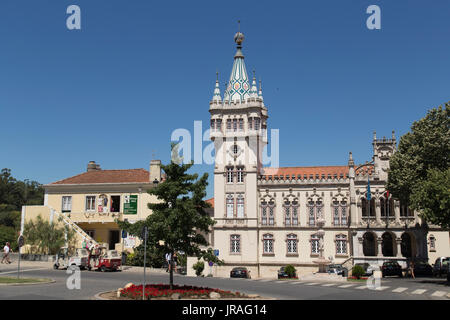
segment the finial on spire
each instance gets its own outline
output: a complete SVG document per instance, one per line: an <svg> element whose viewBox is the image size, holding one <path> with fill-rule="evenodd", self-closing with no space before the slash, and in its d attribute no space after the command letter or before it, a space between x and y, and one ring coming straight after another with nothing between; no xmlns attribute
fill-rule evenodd
<svg viewBox="0 0 450 320"><path fill-rule="evenodd" d="M238 20L238 31L235 35L234 37L234 41L237 43L238 47L239 50L241 47L241 45L245 38L243 34L240 31L240 20Z"/></svg>
<svg viewBox="0 0 450 320"><path fill-rule="evenodd" d="M256 80L255 74L255 70L253 70L253 77L252 84L250 92L250 97L253 98L257 98L258 96L258 92Z"/></svg>
<svg viewBox="0 0 450 320"><path fill-rule="evenodd" d="M352 156L352 152L349 152L349 158L348 165L351 167L355 166L354 165L353 157Z"/></svg>
<svg viewBox="0 0 450 320"><path fill-rule="evenodd" d="M392 140L395 140L395 132L396 131L392 130Z"/></svg>
<svg viewBox="0 0 450 320"><path fill-rule="evenodd" d="M222 101L221 96L219 83L218 72L216 69L216 80L215 87L212 100L213 102L220 103Z"/></svg>
<svg viewBox="0 0 450 320"><path fill-rule="evenodd" d="M373 140L374 140L378 139L376 137L376 131L374 131L373 134Z"/></svg>

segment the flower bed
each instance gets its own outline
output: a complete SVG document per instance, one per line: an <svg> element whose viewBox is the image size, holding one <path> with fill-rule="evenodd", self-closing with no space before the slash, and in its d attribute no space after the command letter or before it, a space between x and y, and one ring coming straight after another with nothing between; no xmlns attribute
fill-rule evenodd
<svg viewBox="0 0 450 320"><path fill-rule="evenodd" d="M238 292L227 291L205 287L185 286L173 285L173 289L171 290L169 285L163 284L151 284L145 286L145 298L148 299L166 297L170 298L172 294L178 293L181 298L192 298L195 296L199 298L209 298L209 293L214 292L219 293L221 297L244 297L244 295ZM133 285L120 291L120 296L133 299L142 299L143 292L142 291L142 285Z"/></svg>

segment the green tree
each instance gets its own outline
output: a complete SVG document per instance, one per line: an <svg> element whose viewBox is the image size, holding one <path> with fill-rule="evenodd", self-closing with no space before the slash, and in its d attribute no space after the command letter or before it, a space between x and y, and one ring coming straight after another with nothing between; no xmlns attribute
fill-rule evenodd
<svg viewBox="0 0 450 320"><path fill-rule="evenodd" d="M429 223L437 224L444 228L450 228L450 217L448 197L450 185L448 181L448 171L450 167L450 103L446 103L445 107L441 106L431 109L425 117L413 123L411 131L402 136L399 143L398 150L390 159L390 168L386 187L394 196L414 210L419 211L422 217Z"/></svg>
<svg viewBox="0 0 450 320"><path fill-rule="evenodd" d="M203 271L205 266L204 262L199 260L200 261L198 261L193 265L193 269L194 269L196 274L198 277L201 276L201 275Z"/></svg>
<svg viewBox="0 0 450 320"><path fill-rule="evenodd" d="M44 220L39 214L35 220L31 220L25 224L23 234L25 239L25 243L31 246L31 253L56 254L57 250L67 244L69 247L73 247L75 243L75 231L65 225L63 226L59 226L55 223ZM57 221L61 221L61 217L60 219Z"/></svg>
<svg viewBox="0 0 450 320"><path fill-rule="evenodd" d="M352 272L352 276L357 277L355 278L360 279L360 277L364 275L365 271L363 267L359 265L355 265L354 267L353 265Z"/></svg>
<svg viewBox="0 0 450 320"><path fill-rule="evenodd" d="M166 179L147 192L158 197L158 202L147 204L153 213L148 216L146 220L132 224L116 220L120 227L132 234L141 237L143 225L147 226L149 231L147 243L149 247L162 248L165 253L173 254L180 251L189 256L195 256L199 258L205 256L211 261L218 263L220 261L214 256L210 256L210 252L201 248L209 245L204 235L208 234L214 222L205 209L211 206L202 199L206 196L206 190L208 174L204 174L199 179L198 174L191 174L187 172L193 164L183 164L173 160L170 164L161 166L166 175ZM173 266L170 270L170 287L173 288ZM172 144L172 151L176 149L176 145ZM164 241L163 245L158 244L160 240Z"/></svg>

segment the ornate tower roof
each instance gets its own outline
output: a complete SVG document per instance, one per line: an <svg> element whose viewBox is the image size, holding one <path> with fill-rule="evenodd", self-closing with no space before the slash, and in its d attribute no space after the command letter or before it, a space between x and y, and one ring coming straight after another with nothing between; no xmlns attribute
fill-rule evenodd
<svg viewBox="0 0 450 320"><path fill-rule="evenodd" d="M241 44L244 40L244 36L241 32L237 32L234 37L234 40L237 44L237 49L236 53L234 57L234 61L230 79L228 83L227 88L224 95L224 101L229 103L234 101L239 102L243 102L250 97L250 85L244 61L244 56L241 50L242 48Z"/></svg>
<svg viewBox="0 0 450 320"><path fill-rule="evenodd" d="M220 103L222 101L220 91L218 75L218 72L216 72L216 82L214 91L212 101Z"/></svg>

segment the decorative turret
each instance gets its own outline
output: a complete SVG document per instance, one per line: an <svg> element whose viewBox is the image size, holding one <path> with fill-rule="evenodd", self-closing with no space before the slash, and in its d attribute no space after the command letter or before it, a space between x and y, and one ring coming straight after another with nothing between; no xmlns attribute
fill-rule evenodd
<svg viewBox="0 0 450 320"><path fill-rule="evenodd" d="M261 80L260 78L259 83L259 90L258 95L261 100L262 102L263 100L262 89Z"/></svg>
<svg viewBox="0 0 450 320"><path fill-rule="evenodd" d="M258 96L258 92L256 80L255 73L255 71L253 71L253 77L252 84L250 92L250 97L253 98L257 98Z"/></svg>
<svg viewBox="0 0 450 320"><path fill-rule="evenodd" d="M395 133L396 132L392 131L392 138L390 139L385 137L381 138L376 138L376 132L374 132L372 146L373 144L373 159L375 170L375 174L378 174L380 179L384 180L387 179L387 170L389 167L389 160L392 155L396 150L396 142Z"/></svg>
<svg viewBox="0 0 450 320"><path fill-rule="evenodd" d="M241 32L237 32L234 37L234 41L235 41L237 45L237 49L236 53L234 57L234 61L230 79L225 92L224 99L224 103L243 103L246 99L250 97L250 86L248 77L245 66L244 60L244 56L241 50L242 46L241 45L245 38Z"/></svg>
<svg viewBox="0 0 450 320"><path fill-rule="evenodd" d="M220 91L218 75L218 72L216 72L216 80L215 87L213 95L212 101L216 103L221 103L222 101Z"/></svg>

